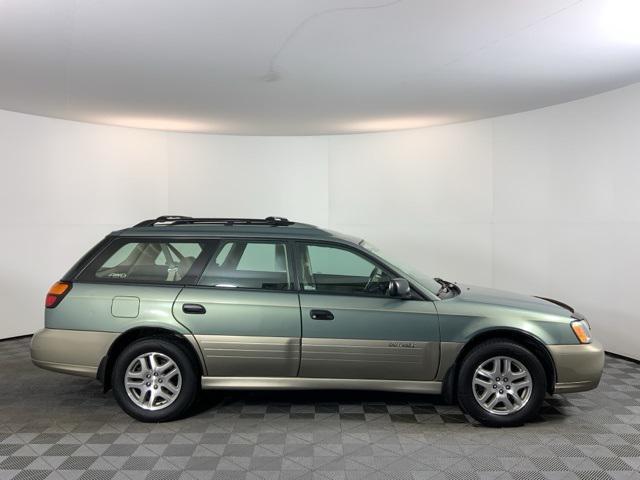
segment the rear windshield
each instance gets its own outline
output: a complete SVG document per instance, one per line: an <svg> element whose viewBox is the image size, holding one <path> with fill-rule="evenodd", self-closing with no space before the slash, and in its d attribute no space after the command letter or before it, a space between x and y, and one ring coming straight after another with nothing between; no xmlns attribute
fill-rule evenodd
<svg viewBox="0 0 640 480"><path fill-rule="evenodd" d="M86 281L132 282L151 283L187 283L188 279L194 276L194 268L205 252L205 243L196 240L182 241L168 241L152 239L154 240L119 240L114 242L89 265L80 275L80 279Z"/></svg>

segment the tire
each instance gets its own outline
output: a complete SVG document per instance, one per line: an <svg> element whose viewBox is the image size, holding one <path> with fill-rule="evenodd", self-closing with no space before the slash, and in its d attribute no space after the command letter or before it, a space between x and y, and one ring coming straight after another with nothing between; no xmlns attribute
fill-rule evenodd
<svg viewBox="0 0 640 480"><path fill-rule="evenodd" d="M190 409L199 394L199 375L188 351L183 346L172 340L160 337L152 337L139 340L127 346L116 359L112 373L112 385L115 399L122 409L133 418L145 422L161 422L173 420L182 417ZM152 362L156 365L155 369L151 368ZM125 378L128 383L129 387L125 387Z"/></svg>
<svg viewBox="0 0 640 480"><path fill-rule="evenodd" d="M533 353L521 345L506 339L488 340L476 346L462 359L458 379L458 401L463 410L485 426L496 427L509 427L521 425L538 414L545 396L546 388L546 377L543 365Z"/></svg>

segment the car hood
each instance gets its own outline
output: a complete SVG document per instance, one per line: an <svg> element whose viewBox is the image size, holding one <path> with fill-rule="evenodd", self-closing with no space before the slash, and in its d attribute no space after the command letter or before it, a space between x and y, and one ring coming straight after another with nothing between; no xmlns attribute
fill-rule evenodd
<svg viewBox="0 0 640 480"><path fill-rule="evenodd" d="M462 284L457 284L462 292L455 298L459 301L501 306L547 314L557 315L567 317L575 313L571 307L556 300L525 295L512 292L484 287Z"/></svg>

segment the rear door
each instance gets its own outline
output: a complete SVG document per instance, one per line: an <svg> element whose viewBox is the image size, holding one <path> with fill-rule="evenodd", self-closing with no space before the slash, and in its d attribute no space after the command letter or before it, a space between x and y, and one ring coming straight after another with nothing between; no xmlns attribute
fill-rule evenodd
<svg viewBox="0 0 640 480"><path fill-rule="evenodd" d="M173 308L174 316L194 333L203 353L209 376L274 377L297 376L300 359L301 323L298 295L294 287L291 250L287 242L255 239L226 239L219 242L197 285L185 288L178 297Z"/></svg>

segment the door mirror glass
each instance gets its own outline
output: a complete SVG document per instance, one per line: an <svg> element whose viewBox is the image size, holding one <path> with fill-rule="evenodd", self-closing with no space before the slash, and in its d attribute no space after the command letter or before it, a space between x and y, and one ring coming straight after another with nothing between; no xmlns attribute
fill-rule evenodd
<svg viewBox="0 0 640 480"><path fill-rule="evenodd" d="M405 298L409 298L411 294L411 291L409 283L406 279L402 278L393 278L389 283L389 287L388 291L390 296L394 297Z"/></svg>

